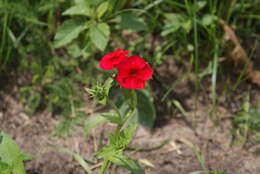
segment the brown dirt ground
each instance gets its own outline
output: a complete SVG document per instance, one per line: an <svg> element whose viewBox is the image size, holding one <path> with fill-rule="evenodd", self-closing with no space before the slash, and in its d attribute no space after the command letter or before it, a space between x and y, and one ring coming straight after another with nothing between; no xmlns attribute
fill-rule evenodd
<svg viewBox="0 0 260 174"><path fill-rule="evenodd" d="M220 104L217 108L215 114L212 118L216 117L220 120L214 122L210 118L209 112L212 107L206 100L203 95L199 96L196 109L194 106L194 101L189 83L186 81L179 84L170 97L179 100L187 111L186 116L168 111L168 108L157 100L157 119L155 128L151 131L140 126L133 141L129 147L140 148L156 146L165 140L170 138L170 143L158 149L147 151L138 151L135 153L131 150L126 151L135 159L139 159L148 160L155 167L150 167L141 163L147 174L189 174L203 169L198 159L195 154L195 151L201 153L205 160L205 169L212 170L224 171L230 174L260 174L260 158L251 153L260 146L252 146L245 148L240 145L231 147L231 136L230 132L232 128L231 121L232 116L229 109L236 108L234 105L240 105L239 100L231 105ZM106 133L113 130L113 125L107 124L95 129L92 136L87 139L84 135L81 128L76 131L74 135L66 139L53 136L54 127L60 122L47 112L42 113L35 116L29 116L24 113L22 105L13 97L0 92L0 130L12 136L19 145L23 151L33 155L33 160L26 162L27 174L84 174L84 172L73 158L52 148L49 144L53 144L65 147L78 153L87 158L89 158L97 151L97 147L100 147L106 143ZM183 72L177 69L174 62L168 62L167 67L159 67L158 78L161 75L165 77L165 81L169 80L163 72L174 72L168 76L173 80L177 78L175 75ZM113 174L119 174L128 173L125 169L115 167ZM252 92L256 101L260 101L260 94L258 89Z"/></svg>
<svg viewBox="0 0 260 174"><path fill-rule="evenodd" d="M155 146L167 139L171 139L170 143L157 150L146 151L142 151L131 154L134 159L145 159L150 161L154 166L154 168L142 165L145 169L146 173L153 174L188 174L192 172L202 170L202 168L191 147L196 147L198 151L202 153L206 161L205 166L208 170L218 170L225 171L230 174L260 174L260 158L258 158L251 153L256 147L252 147L246 150L239 146L230 147L231 140L230 137L230 120L221 121L221 125L216 126L208 117L208 106L201 105L196 113L199 118L196 123L196 129L191 128L184 119L171 119L161 127L156 128L152 132L144 128L139 128L133 141L130 147L148 147ZM12 136L19 145L23 151L29 153L33 156L33 160L26 162L26 166L28 174L84 174L83 170L80 167L71 157L52 148L47 144L54 144L66 147L86 157L90 157L95 152L92 137L87 140L80 130L68 139L63 139L52 135L53 129L58 122L47 113L43 113L37 116L29 117L23 113L22 108L15 100L9 98L9 110L0 113L0 130L5 132ZM96 130L95 137L103 137L104 132L111 131L113 126L108 124ZM220 108L220 114L229 117L229 113L224 109ZM127 173L124 169L119 169L114 173ZM97 144L99 145L105 143L106 139ZM189 112L188 115L192 115L195 112Z"/></svg>

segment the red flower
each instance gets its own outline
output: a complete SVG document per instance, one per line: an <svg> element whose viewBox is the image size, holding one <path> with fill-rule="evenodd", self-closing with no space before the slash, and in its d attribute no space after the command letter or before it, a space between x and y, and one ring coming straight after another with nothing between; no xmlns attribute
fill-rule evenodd
<svg viewBox="0 0 260 174"><path fill-rule="evenodd" d="M153 73L153 71L149 64L142 58L138 56L130 56L132 57L128 57L117 66L118 71L118 75L116 76L116 80L117 80L121 87L135 89L141 89L145 88L145 82L151 78Z"/></svg>
<svg viewBox="0 0 260 174"><path fill-rule="evenodd" d="M101 62L100 60L100 65L99 65L102 69L106 70L110 70L114 68L127 57L128 51L124 51L119 48L114 52L110 53L102 57Z"/></svg>

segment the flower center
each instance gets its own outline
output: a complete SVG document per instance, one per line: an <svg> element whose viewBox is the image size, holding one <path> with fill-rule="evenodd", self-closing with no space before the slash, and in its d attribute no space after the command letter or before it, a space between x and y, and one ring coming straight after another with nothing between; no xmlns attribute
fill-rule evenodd
<svg viewBox="0 0 260 174"><path fill-rule="evenodd" d="M137 72L135 69L131 69L133 70L130 70L129 74L132 76L136 76Z"/></svg>
<svg viewBox="0 0 260 174"><path fill-rule="evenodd" d="M118 58L117 57L113 57L109 60L114 61Z"/></svg>

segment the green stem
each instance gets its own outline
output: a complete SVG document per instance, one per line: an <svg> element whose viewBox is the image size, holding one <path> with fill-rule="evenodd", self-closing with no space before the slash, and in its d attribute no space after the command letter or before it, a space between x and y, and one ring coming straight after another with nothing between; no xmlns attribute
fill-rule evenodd
<svg viewBox="0 0 260 174"><path fill-rule="evenodd" d="M214 54L213 63L213 70L211 80L212 85L211 89L213 104L214 108L215 107L217 102L216 87L217 76L218 70L218 49L219 51L218 45L219 47L217 40L215 40Z"/></svg>
<svg viewBox="0 0 260 174"><path fill-rule="evenodd" d="M113 109L114 109L118 116L122 119L123 118L120 112L120 111L115 104L111 103L113 104L110 104Z"/></svg>
<svg viewBox="0 0 260 174"><path fill-rule="evenodd" d="M4 48L6 44L7 37L6 36L7 31L8 19L8 14L5 14L4 18L3 19L3 25L2 40L1 45L0 54L3 58L4 59L3 62L7 61L5 59L7 58L4 58L4 54L3 51L4 53Z"/></svg>
<svg viewBox="0 0 260 174"><path fill-rule="evenodd" d="M101 168L99 172L99 174L105 174L106 170L109 166L110 165L110 161L108 160L104 160L104 161Z"/></svg>
<svg viewBox="0 0 260 174"><path fill-rule="evenodd" d="M118 129L119 127L119 131L121 131L128 126L128 124L134 114L133 114L135 111L135 109L131 109L127 114L124 120L122 125L119 125Z"/></svg>
<svg viewBox="0 0 260 174"><path fill-rule="evenodd" d="M197 10L193 9L193 26L194 32L194 36L193 40L194 38L195 54L194 56L195 60L195 66L196 82L195 88L196 92L196 97L198 92L199 86L199 75L198 77L199 71L198 73L199 69L198 54L198 38L197 23L197 16L196 11ZM195 0L194 2L196 5L197 1L197 0Z"/></svg>
<svg viewBox="0 0 260 174"><path fill-rule="evenodd" d="M143 151L151 151L159 149L166 145L170 143L171 139L167 139L165 140L159 144L154 146L148 147L142 147L144 148L140 147L135 148L133 147L127 147L127 150L134 150L132 151L136 152L140 151L138 152Z"/></svg>
<svg viewBox="0 0 260 174"><path fill-rule="evenodd" d="M117 125L117 127L115 133L120 133L123 129L129 125L129 121L130 121L134 114L137 103L137 96L135 91L133 90L124 93L126 97L126 98L130 98L129 106L130 110L128 112L125 117L122 117L122 116L119 109L118 109L116 105L112 104L111 105L116 112L117 112L118 116L122 119L122 123ZM110 161L107 159L106 158L103 162L102 166L99 172L99 174L105 174L106 171L110 164Z"/></svg>

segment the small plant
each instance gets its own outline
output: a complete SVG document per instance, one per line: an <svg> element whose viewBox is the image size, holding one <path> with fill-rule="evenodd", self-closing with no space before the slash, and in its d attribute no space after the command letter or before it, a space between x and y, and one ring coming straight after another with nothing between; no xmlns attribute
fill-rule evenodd
<svg viewBox="0 0 260 174"><path fill-rule="evenodd" d="M240 144L245 145L245 143L259 144L260 130L260 112L259 108L260 104L259 102L254 105L250 104L249 99L249 97L247 97L247 99L242 106L241 110L238 112L233 121L234 128L233 130L233 134L236 141L235 140L235 144Z"/></svg>
<svg viewBox="0 0 260 174"><path fill-rule="evenodd" d="M31 158L30 156L26 154L21 152L21 151L15 142L7 135L1 132L0 135L0 174L25 174L25 170L24 166L23 161Z"/></svg>
<svg viewBox="0 0 260 174"><path fill-rule="evenodd" d="M100 67L105 70L117 70L117 74L112 77L114 78L108 78L103 85L99 84L95 86L91 89L87 88L86 90L99 104L109 104L114 110L114 112L101 113L94 116L89 119L85 127L85 132L87 136L93 127L108 122L116 125L116 128L114 132L109 134L109 140L108 144L101 148L94 156L96 158L103 159L102 165L98 174L104 174L112 163L126 168L136 174L142 174L144 171L137 162L125 154L124 151L133 138L135 131L138 126L138 122L143 123L147 122L148 118L144 121L143 115L147 115L152 121L154 118L154 111L152 103L149 100L143 103L138 103L140 96L144 102L146 96L135 89L144 89L146 85L146 81L152 77L153 71L149 64L140 56L127 56L128 52L117 48L117 50L104 56L100 62ZM109 97L109 92L113 85L115 79L122 88L116 89L120 94L119 98L123 96L123 102L120 103L118 99L115 105ZM76 158L75 154L67 150L59 149L65 152L73 155L79 162L79 157ZM85 171L89 173L89 168L84 164ZM149 121L146 125L150 126ZM150 110L148 112L144 113L146 110Z"/></svg>

